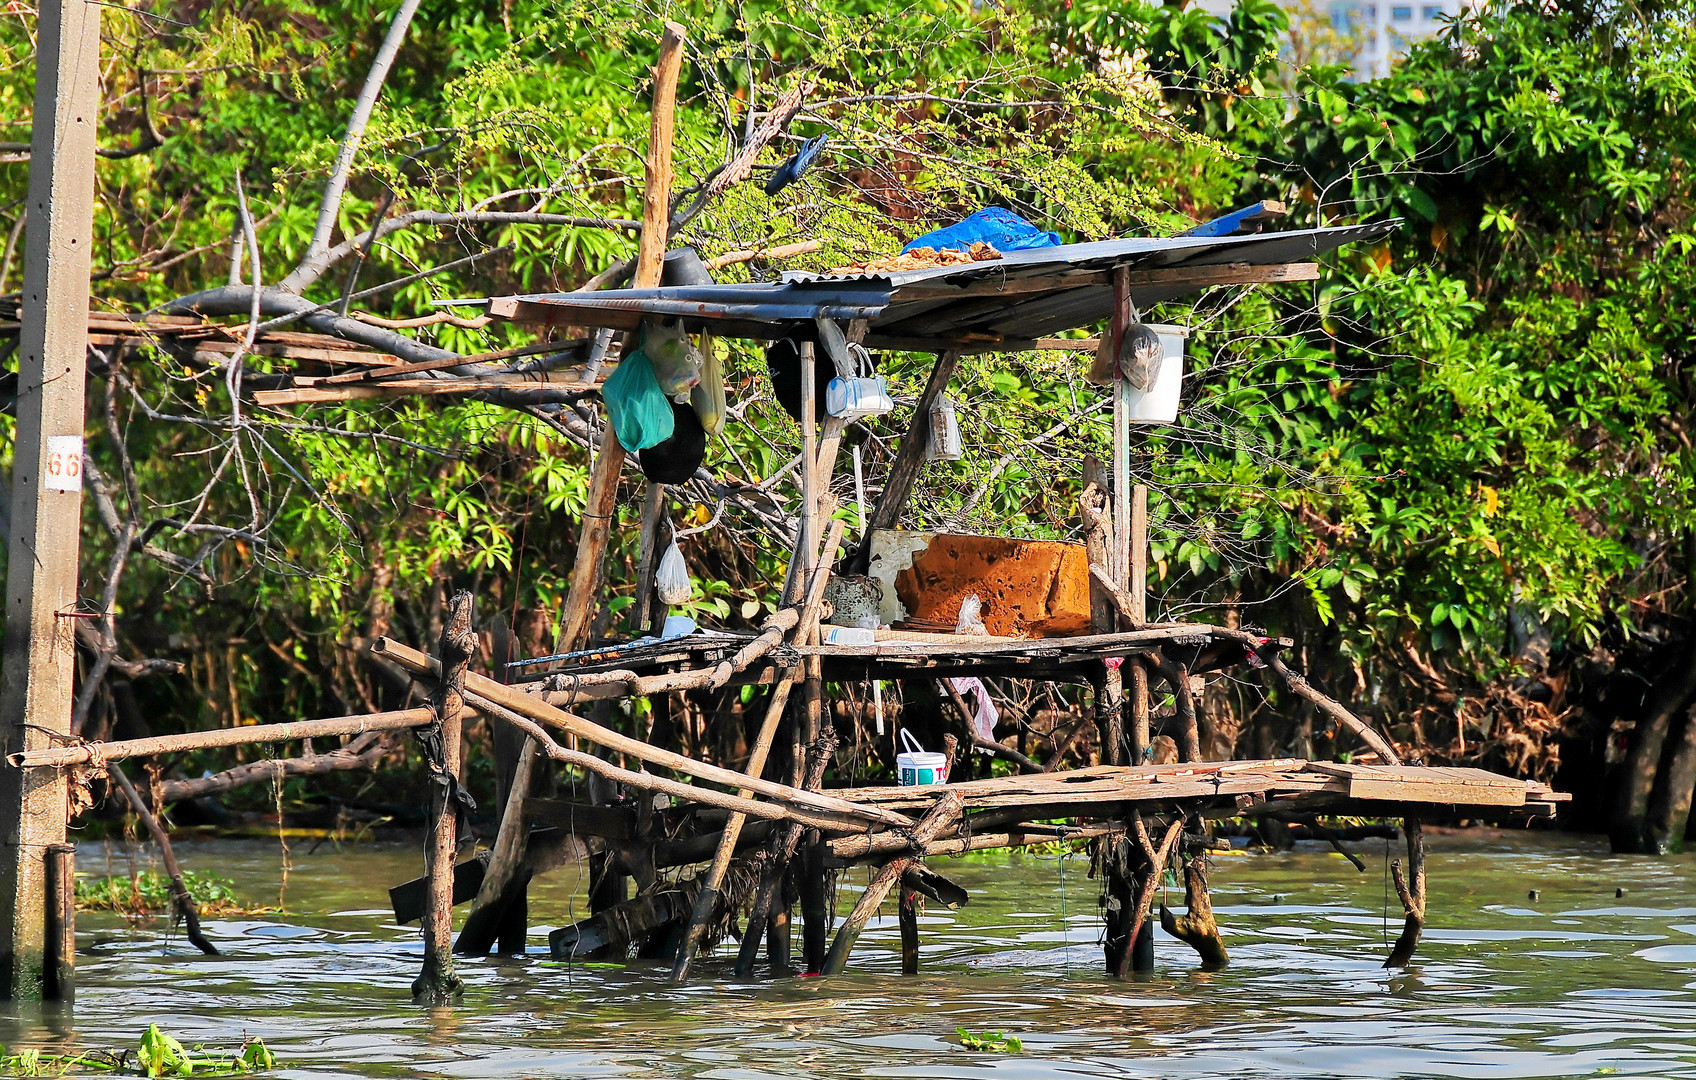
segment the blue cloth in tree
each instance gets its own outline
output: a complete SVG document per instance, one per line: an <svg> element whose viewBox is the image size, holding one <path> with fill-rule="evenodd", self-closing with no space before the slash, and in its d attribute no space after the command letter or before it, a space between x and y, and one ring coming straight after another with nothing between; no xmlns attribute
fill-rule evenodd
<svg viewBox="0 0 1696 1080"><path fill-rule="evenodd" d="M989 207L978 211L956 224L921 236L906 244L903 253L920 248L967 251L973 243L984 242L1001 252L1062 245L1057 233L1041 230L1011 211L997 207Z"/></svg>
<svg viewBox="0 0 1696 1080"><path fill-rule="evenodd" d="M671 402L661 388L648 356L639 348L626 355L603 386L602 393L614 430L621 445L628 451L638 451L655 446L673 436L675 422Z"/></svg>

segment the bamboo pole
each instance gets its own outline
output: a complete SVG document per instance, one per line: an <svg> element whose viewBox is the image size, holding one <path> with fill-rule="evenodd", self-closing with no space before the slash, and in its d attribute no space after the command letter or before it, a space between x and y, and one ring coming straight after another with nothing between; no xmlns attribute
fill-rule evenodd
<svg viewBox="0 0 1696 1080"><path fill-rule="evenodd" d="M684 940L675 957L672 977L675 982L687 979L689 967L700 945L718 902L720 888L746 818L734 812L727 821L715 858L702 884ZM748 776L761 777L786 703L801 669L797 668L775 686L746 768ZM809 581L804 609L796 630L798 637L808 634L818 619L823 593L846 523L833 520L822 554ZM751 793L743 788L737 793L745 799Z"/></svg>
<svg viewBox="0 0 1696 1080"><path fill-rule="evenodd" d="M784 888L784 881L790 862L805 830L798 822L787 826L763 875L745 929L734 971L737 976L745 976L751 972L758 951L762 929L769 936L768 953L774 973L786 973L788 961L788 941L779 942L771 936L773 928L770 921L779 912L783 914L782 927L787 930L788 905L773 903ZM835 747L835 730L829 730L808 750L802 788L815 791L822 783L822 778Z"/></svg>
<svg viewBox="0 0 1696 1080"><path fill-rule="evenodd" d="M498 705L538 723L545 724L611 750L712 783L734 788L744 788L811 813L815 821L823 828L864 828L867 823L898 827L910 827L912 819L886 810L818 793L805 792L786 785L761 780L652 746L557 708L531 694L502 685L474 672L466 673L466 690L476 699ZM379 637L372 649L413 673L433 677L441 670L437 660L392 639ZM705 801L699 787L692 797Z"/></svg>
<svg viewBox="0 0 1696 1080"><path fill-rule="evenodd" d="M918 860L913 856L899 856L890 860L875 873L849 917L838 930L822 969L823 975L839 975L845 968L848 956L857 938L893 886ZM910 840L914 848L920 848L956 822L962 814L962 804L958 793L946 792L912 830Z"/></svg>
<svg viewBox="0 0 1696 1080"><path fill-rule="evenodd" d="M470 699L479 712L512 725L538 742L540 750L554 760L579 767L635 789L662 793L684 801L697 803L772 821L798 822L810 827L852 831L865 829L864 819L850 818L772 803L762 803L696 785L685 784L650 773L623 769L593 755L563 747L556 743L538 723L497 703L480 698L473 694Z"/></svg>
<svg viewBox="0 0 1696 1080"><path fill-rule="evenodd" d="M200 929L198 905L188 891L168 836L156 817L150 810L133 784L120 767L115 765L108 769L108 775L114 780L135 813L150 833L160 851L162 862L169 880L173 907L184 922L185 935L190 942L205 955L219 955L219 950L204 937Z"/></svg>
<svg viewBox="0 0 1696 1080"><path fill-rule="evenodd" d="M427 856L428 889L425 913L421 921L424 944L423 968L411 987L415 999L440 1000L457 995L463 987L455 971L452 950L452 917L454 866L457 851L458 821L455 796L460 774L461 716L465 703L464 685L467 665L478 643L472 628L473 602L470 592L460 591L452 597L439 645L442 673L431 702L438 718L433 730L420 731L419 740L438 775L432 787L433 823L428 837Z"/></svg>
<svg viewBox="0 0 1696 1080"><path fill-rule="evenodd" d="M7 763L15 767L61 767L93 763L109 763L132 757L157 755L228 746L295 741L303 739L357 734L417 727L430 723L434 713L427 707L389 712L357 715L273 725L259 725L186 733L112 742L97 742L18 753L8 756Z"/></svg>
<svg viewBox="0 0 1696 1080"><path fill-rule="evenodd" d="M634 279L635 288L651 288L660 284L664 255L669 239L669 197L672 179L672 144L676 89L683 54L684 32L676 23L666 22L661 40L659 59L654 69L654 91L648 155L645 164L643 224ZM586 501L568 597L563 608L557 652L570 652L582 646L593 614L593 600L599 589L601 567L616 510L616 497L626 453L609 421L605 426Z"/></svg>

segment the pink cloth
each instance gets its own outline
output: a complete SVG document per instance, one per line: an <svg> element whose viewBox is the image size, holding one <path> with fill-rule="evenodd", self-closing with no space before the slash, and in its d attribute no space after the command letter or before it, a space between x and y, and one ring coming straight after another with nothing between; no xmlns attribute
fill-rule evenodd
<svg viewBox="0 0 1696 1080"><path fill-rule="evenodd" d="M994 731L999 719L999 713L990 696L988 689L979 678L955 678L948 681L954 690L964 697L969 696L975 699L975 710L972 718L972 728L975 736L986 741L994 741Z"/></svg>

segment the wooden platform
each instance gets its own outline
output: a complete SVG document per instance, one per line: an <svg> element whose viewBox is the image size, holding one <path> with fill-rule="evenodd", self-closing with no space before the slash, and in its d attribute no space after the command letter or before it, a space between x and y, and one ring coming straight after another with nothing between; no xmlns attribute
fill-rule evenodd
<svg viewBox="0 0 1696 1080"><path fill-rule="evenodd" d="M949 791L959 796L968 815L993 811L1004 821L1010 811L1026 818L1072 818L1080 820L1122 820L1134 810L1145 813L1180 807L1214 817L1266 811L1400 816L1462 807L1517 811L1531 817L1549 817L1570 796L1543 785L1470 768L1341 764L1280 759L1125 767L1103 766L1050 774L1014 776L935 786L831 789L834 796L896 809L917 818Z"/></svg>

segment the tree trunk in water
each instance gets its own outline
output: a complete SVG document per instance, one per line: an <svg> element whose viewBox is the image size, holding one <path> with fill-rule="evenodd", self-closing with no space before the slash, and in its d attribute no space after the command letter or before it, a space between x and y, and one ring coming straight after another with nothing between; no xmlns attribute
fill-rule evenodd
<svg viewBox="0 0 1696 1080"><path fill-rule="evenodd" d="M1672 756L1663 769L1654 794L1648 821L1647 842L1650 849L1660 853L1675 853L1683 850L1693 798L1696 793L1696 702L1686 708L1682 732Z"/></svg>
<svg viewBox="0 0 1696 1080"><path fill-rule="evenodd" d="M1661 767L1666 740L1673 718L1686 708L1696 691L1696 638L1685 647L1682 659L1656 685L1634 729L1631 749L1620 782L1617 811L1609 833L1615 853L1641 853L1654 851L1649 814L1651 799Z"/></svg>

